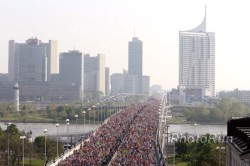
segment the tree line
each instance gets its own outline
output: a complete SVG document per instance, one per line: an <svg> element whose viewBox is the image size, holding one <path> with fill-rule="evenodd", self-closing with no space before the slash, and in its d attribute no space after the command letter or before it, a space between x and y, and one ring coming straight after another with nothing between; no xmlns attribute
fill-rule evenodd
<svg viewBox="0 0 250 166"><path fill-rule="evenodd" d="M225 122L231 117L242 117L249 116L250 114L250 108L242 102L237 100L231 99L223 99L217 103L213 108L202 105L198 107L186 108L184 110L184 116L186 117L187 121L191 121L210 122Z"/></svg>
<svg viewBox="0 0 250 166"><path fill-rule="evenodd" d="M45 138L44 136L40 136L35 138L35 141L31 141L32 131L19 131L15 124L11 124L7 126L6 130L3 130L0 126L0 165L5 165L9 162L10 165L17 165L21 164L22 160L23 152L23 146L24 148L24 156L25 160L29 160L30 165L32 165L32 161L36 158L37 159L44 160L45 158ZM46 151L47 161L48 161L55 158L56 152L56 140L50 139L51 138L46 138ZM62 143L59 142L58 149L60 155L63 151L63 147ZM24 140L20 139L20 136L25 136L26 138ZM23 140L24 142L24 147L23 144Z"/></svg>
<svg viewBox="0 0 250 166"><path fill-rule="evenodd" d="M196 138L196 141L189 142L184 139L182 139L179 141L175 143L176 149L176 158L180 158L182 162L183 161L188 163L188 165L193 166L225 166L226 164L226 156L225 143L223 143L219 141L214 141L210 140L210 136L211 135L207 134L203 137Z"/></svg>

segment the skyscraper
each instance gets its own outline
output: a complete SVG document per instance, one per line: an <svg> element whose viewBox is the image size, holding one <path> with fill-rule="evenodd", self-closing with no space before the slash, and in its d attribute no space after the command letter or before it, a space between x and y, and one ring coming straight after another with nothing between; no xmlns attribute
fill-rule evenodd
<svg viewBox="0 0 250 166"><path fill-rule="evenodd" d="M142 77L143 71L142 73L143 65L143 45L142 41L140 41L137 37L133 37L132 40L133 41L129 41L128 56L128 75L135 77L131 83L135 84L134 86L133 84L134 93L142 93ZM132 88L132 85L131 86Z"/></svg>
<svg viewBox="0 0 250 166"><path fill-rule="evenodd" d="M35 38L31 38L27 40L26 39L26 43L17 43L13 40L9 40L9 64L8 68L9 76L9 81L21 82L30 83L39 82L50 81L51 73L58 73L57 47L57 42L50 40L49 43L42 43L41 40Z"/></svg>
<svg viewBox="0 0 250 166"><path fill-rule="evenodd" d="M101 54L99 54L95 57L90 57L90 55L89 54L85 54L84 57L84 91L86 92L93 93L102 92L104 96L106 94L105 77L105 55Z"/></svg>
<svg viewBox="0 0 250 166"><path fill-rule="evenodd" d="M115 73L111 75L111 95L117 95L121 93L124 93L124 74L122 73Z"/></svg>
<svg viewBox="0 0 250 166"><path fill-rule="evenodd" d="M179 31L179 86L201 86L206 89L205 96L215 96L215 36L213 32L206 32L206 11L205 16L201 24L195 28L191 30L187 31Z"/></svg>
<svg viewBox="0 0 250 166"><path fill-rule="evenodd" d="M60 70L59 74L60 78L61 81L67 84L70 84L75 86L79 86L80 90L80 99L83 99L83 94L84 80L84 58L81 52L74 50L75 51L71 51L63 53L60 54L60 65L59 70Z"/></svg>
<svg viewBox="0 0 250 166"><path fill-rule="evenodd" d="M105 69L105 95L108 96L109 96L110 92L110 69L111 68L107 67Z"/></svg>

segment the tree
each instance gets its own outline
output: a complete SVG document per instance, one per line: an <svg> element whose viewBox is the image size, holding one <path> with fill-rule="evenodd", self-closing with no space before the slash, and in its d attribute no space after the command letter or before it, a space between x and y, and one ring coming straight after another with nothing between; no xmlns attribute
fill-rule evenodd
<svg viewBox="0 0 250 166"><path fill-rule="evenodd" d="M57 147L56 140L53 140L47 137L46 138L46 151L47 161L49 161L54 158L56 157L56 153ZM43 136L38 136L40 137L36 137L34 143L35 152L40 154L42 160L43 158L44 160L45 144L45 137ZM60 155L63 151L63 147L62 143L59 143L58 146L58 152Z"/></svg>
<svg viewBox="0 0 250 166"><path fill-rule="evenodd" d="M205 136L197 138L197 136L194 142L187 142L189 141L183 142L185 141L184 139L176 143L176 149L177 155L181 157L183 161L185 161L189 162L190 165L195 166L206 166L215 165L217 164L217 160L215 156L216 156L215 151L215 147L218 146L218 142L208 141L210 139L210 135L208 134L205 135ZM225 160L225 156L221 156L224 157L222 160Z"/></svg>

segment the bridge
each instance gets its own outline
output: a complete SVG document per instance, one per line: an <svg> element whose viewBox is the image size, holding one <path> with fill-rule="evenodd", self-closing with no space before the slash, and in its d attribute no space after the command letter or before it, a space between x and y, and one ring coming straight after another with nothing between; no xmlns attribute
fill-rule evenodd
<svg viewBox="0 0 250 166"><path fill-rule="evenodd" d="M91 165L115 165L121 162L126 165L133 165L137 163L145 165L150 164L161 166L165 165L159 146L159 141L158 137L159 125L156 124L155 121L159 121L159 117L158 112L159 102L155 100L145 103L141 103L136 105L133 105L128 108L121 110L117 113L113 115L95 130L91 134L87 139L78 143L71 149L66 151L59 157L58 157L46 165L53 166L59 165L62 166L70 164L71 162L80 164L88 163ZM133 154L127 154L125 150L134 151ZM144 156L143 158L134 158L135 156ZM62 138L69 135L61 134ZM147 144L147 146L143 145L141 141ZM72 139L76 135L71 135ZM55 134L50 136L55 137ZM135 140L137 143L133 144ZM142 117L145 120L141 120ZM133 141L131 143L131 137ZM152 142L153 139L156 142ZM70 156L70 159L66 158ZM142 150L146 148L147 150ZM136 155L134 153L135 153L139 153ZM154 147L153 149L150 147Z"/></svg>
<svg viewBox="0 0 250 166"><path fill-rule="evenodd" d="M75 144L84 138L87 138L88 136L91 132L86 132L84 133L77 133L77 134L76 136L76 133L72 134L73 133L69 134L65 133L61 133L57 135L58 134L49 134L45 136L52 140L57 140L57 136L58 138L59 139L61 143L66 144L74 145ZM76 137L77 137L77 141L76 142Z"/></svg>

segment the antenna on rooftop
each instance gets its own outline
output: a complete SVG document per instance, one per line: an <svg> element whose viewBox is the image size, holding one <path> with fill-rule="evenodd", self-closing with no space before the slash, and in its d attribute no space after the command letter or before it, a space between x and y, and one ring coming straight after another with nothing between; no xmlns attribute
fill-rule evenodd
<svg viewBox="0 0 250 166"><path fill-rule="evenodd" d="M206 10L207 6L205 4L205 18L206 16Z"/></svg>

